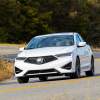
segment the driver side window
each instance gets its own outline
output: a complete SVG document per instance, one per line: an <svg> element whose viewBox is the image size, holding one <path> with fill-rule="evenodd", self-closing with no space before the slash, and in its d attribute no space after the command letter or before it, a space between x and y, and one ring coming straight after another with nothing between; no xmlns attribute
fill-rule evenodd
<svg viewBox="0 0 100 100"><path fill-rule="evenodd" d="M81 41L81 38L80 40L79 35L76 35L76 42L78 45Z"/></svg>
<svg viewBox="0 0 100 100"><path fill-rule="evenodd" d="M83 38L78 34L76 36L76 43L78 44L80 42L84 42Z"/></svg>

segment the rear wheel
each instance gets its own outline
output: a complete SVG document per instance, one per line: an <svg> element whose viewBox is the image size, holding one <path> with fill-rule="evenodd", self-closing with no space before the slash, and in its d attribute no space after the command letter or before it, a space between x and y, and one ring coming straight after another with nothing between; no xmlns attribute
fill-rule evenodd
<svg viewBox="0 0 100 100"><path fill-rule="evenodd" d="M92 56L91 61L91 69L88 71L86 71L86 76L94 76L94 58Z"/></svg>
<svg viewBox="0 0 100 100"><path fill-rule="evenodd" d="M81 73L80 68L80 61L78 57L77 57L76 61L75 72L70 74L70 78L74 79L75 78L79 78L80 76L80 71Z"/></svg>
<svg viewBox="0 0 100 100"><path fill-rule="evenodd" d="M29 79L28 77L21 77L17 78L18 83L28 83Z"/></svg>
<svg viewBox="0 0 100 100"><path fill-rule="evenodd" d="M48 77L44 76L38 78L40 79L38 80L43 81L47 81L48 79Z"/></svg>

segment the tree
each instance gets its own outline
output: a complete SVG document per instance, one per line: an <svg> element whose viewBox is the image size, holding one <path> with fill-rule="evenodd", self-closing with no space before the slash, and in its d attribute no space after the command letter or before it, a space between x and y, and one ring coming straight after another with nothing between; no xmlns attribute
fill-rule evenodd
<svg viewBox="0 0 100 100"><path fill-rule="evenodd" d="M36 35L45 34L55 32L79 32L90 44L94 44L99 45L100 41L100 4L99 0L56 0L13 0L0 0L0 42L8 42L13 43L11 42L18 43L29 41L29 39Z"/></svg>

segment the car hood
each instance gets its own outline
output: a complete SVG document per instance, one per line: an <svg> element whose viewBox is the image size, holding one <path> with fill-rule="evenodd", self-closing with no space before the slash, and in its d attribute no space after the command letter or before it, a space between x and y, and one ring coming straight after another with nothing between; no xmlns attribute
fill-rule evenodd
<svg viewBox="0 0 100 100"><path fill-rule="evenodd" d="M71 46L67 47L51 47L39 48L33 49L25 50L18 54L18 57L35 57L44 56L55 55L59 54L72 52L74 50L74 46Z"/></svg>

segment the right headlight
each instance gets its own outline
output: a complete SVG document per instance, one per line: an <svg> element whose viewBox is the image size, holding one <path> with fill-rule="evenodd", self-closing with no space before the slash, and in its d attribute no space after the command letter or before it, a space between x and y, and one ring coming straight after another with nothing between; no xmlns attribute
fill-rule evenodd
<svg viewBox="0 0 100 100"><path fill-rule="evenodd" d="M68 53L65 53L54 55L58 57L64 57L73 55L72 54L72 52Z"/></svg>

